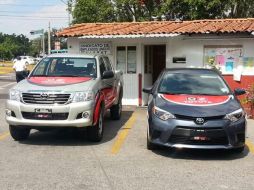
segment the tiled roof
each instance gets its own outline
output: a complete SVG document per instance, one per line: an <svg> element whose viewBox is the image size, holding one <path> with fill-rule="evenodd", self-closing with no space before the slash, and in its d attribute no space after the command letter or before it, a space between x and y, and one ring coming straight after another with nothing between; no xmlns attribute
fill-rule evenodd
<svg viewBox="0 0 254 190"><path fill-rule="evenodd" d="M117 22L113 23L89 23L77 24L68 28L66 28L56 34L60 37L88 37L92 38L101 37L114 37L118 36L119 37L123 36L127 37L129 36L133 37L137 36L141 37L152 36L171 36L185 34L204 34L211 33L209 34L222 33L252 33L254 30L254 18L249 18L245 19L225 19L205 20L183 21L163 21L141 22L125 22L121 23Z"/></svg>

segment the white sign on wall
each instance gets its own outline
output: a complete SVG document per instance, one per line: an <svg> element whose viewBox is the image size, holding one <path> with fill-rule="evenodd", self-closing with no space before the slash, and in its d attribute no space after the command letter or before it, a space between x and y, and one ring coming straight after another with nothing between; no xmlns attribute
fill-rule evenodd
<svg viewBox="0 0 254 190"><path fill-rule="evenodd" d="M80 51L81 53L92 54L101 54L108 55L112 53L112 45L109 43L81 43L80 46Z"/></svg>

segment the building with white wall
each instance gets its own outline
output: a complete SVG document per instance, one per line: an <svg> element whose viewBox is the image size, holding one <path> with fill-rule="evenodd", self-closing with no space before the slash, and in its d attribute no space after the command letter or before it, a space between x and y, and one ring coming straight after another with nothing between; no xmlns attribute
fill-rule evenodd
<svg viewBox="0 0 254 190"><path fill-rule="evenodd" d="M123 104L130 105L145 105L147 102L147 95L142 92L142 87L151 86L158 76L161 71L165 68L186 67L203 67L212 64L219 68L226 79L232 88L241 87L245 87L254 82L254 19L224 19L220 20L201 20L176 22L172 21L152 22L114 23L90 23L78 24L65 29L57 34L60 37L64 37L68 38L68 53L97 53L108 54L115 68L123 71L124 75L124 91Z"/></svg>

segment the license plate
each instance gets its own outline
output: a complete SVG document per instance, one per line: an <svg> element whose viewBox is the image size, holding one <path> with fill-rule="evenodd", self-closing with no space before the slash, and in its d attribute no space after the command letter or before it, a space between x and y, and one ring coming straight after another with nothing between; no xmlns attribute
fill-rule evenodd
<svg viewBox="0 0 254 190"><path fill-rule="evenodd" d="M35 112L34 116L36 117L34 118L43 119L51 119L52 117L52 109L38 108L36 108L34 112Z"/></svg>
<svg viewBox="0 0 254 190"><path fill-rule="evenodd" d="M210 139L210 138L203 136L196 136L192 138L194 139L192 140L201 141L209 141Z"/></svg>
<svg viewBox="0 0 254 190"><path fill-rule="evenodd" d="M52 113L52 109L42 108L37 108L33 111L36 113Z"/></svg>

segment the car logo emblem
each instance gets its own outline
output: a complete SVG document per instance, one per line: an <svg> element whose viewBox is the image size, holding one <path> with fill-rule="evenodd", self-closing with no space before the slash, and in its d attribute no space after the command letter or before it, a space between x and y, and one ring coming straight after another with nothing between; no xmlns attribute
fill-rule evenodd
<svg viewBox="0 0 254 190"><path fill-rule="evenodd" d="M46 99L50 96L46 93L41 93L40 98L41 96L41 99L45 100Z"/></svg>
<svg viewBox="0 0 254 190"><path fill-rule="evenodd" d="M205 120L202 118L196 118L196 122L195 120L196 124L197 124L201 125L205 123Z"/></svg>
<svg viewBox="0 0 254 190"><path fill-rule="evenodd" d="M196 101L198 99L194 97L187 97L187 100L190 101Z"/></svg>

